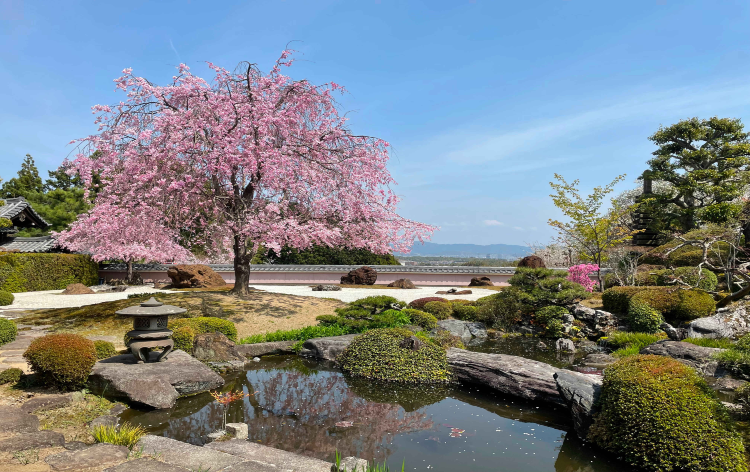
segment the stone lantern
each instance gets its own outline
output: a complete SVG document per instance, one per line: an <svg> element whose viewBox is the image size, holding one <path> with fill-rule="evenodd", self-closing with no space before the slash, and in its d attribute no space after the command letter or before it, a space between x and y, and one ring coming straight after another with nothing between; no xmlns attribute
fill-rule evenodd
<svg viewBox="0 0 750 472"><path fill-rule="evenodd" d="M117 315L133 317L133 330L125 335L131 339L129 347L133 355L139 363L149 362L149 354L152 348L160 347L164 348L157 358L158 362L164 361L173 348L172 331L167 328L169 315L185 313L186 309L170 305L165 305L152 297L138 306L133 306L117 311Z"/></svg>

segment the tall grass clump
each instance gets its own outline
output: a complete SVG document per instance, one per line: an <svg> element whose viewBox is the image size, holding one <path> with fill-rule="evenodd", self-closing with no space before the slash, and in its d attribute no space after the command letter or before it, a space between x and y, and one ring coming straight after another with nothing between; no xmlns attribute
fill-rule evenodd
<svg viewBox="0 0 750 472"><path fill-rule="evenodd" d="M107 443L121 446L125 446L132 450L138 442L147 432L141 425L133 425L126 422L118 427L113 425L101 425L97 426L93 429L92 433L97 443Z"/></svg>
<svg viewBox="0 0 750 472"><path fill-rule="evenodd" d="M687 342L699 346L704 347L726 349L732 348L734 346L734 342L729 339L723 338L718 339L710 338L687 338L681 342Z"/></svg>
<svg viewBox="0 0 750 472"><path fill-rule="evenodd" d="M240 340L240 344L254 344L267 342L290 341L304 341L314 338L336 336L351 334L350 328L337 325L331 325L329 326L311 326L299 329L287 330L282 330L270 333L251 335Z"/></svg>
<svg viewBox="0 0 750 472"><path fill-rule="evenodd" d="M602 338L613 351L612 355L616 357L627 357L638 354L642 348L659 341L667 338L666 334L661 333L657 334L619 331L615 331L605 338Z"/></svg>

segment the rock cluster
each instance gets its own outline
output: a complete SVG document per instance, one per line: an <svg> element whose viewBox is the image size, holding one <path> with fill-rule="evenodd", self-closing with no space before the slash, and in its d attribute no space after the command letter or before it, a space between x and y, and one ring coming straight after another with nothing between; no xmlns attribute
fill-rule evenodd
<svg viewBox="0 0 750 472"><path fill-rule="evenodd" d="M740 302L730 307L720 308L715 315L697 319L688 324L684 336L695 338L721 338L738 339L746 334L750 333L750 316L745 305Z"/></svg>
<svg viewBox="0 0 750 472"><path fill-rule="evenodd" d="M226 283L221 276L208 266L199 264L183 264L169 267L167 274L172 281L172 287L177 288L217 288L226 286Z"/></svg>
<svg viewBox="0 0 750 472"><path fill-rule="evenodd" d="M489 277L484 276L482 277L473 277L470 282L469 285L470 287L475 286L492 286L494 285Z"/></svg>
<svg viewBox="0 0 750 472"><path fill-rule="evenodd" d="M393 287L403 289L416 289L416 286L408 279L406 279L402 278L388 284L388 287Z"/></svg>
<svg viewBox="0 0 750 472"><path fill-rule="evenodd" d="M472 290L460 290L453 288L450 289L446 291L437 291L436 294L441 295L449 294L454 295L467 295L472 294Z"/></svg>
<svg viewBox="0 0 750 472"><path fill-rule="evenodd" d="M451 319L437 321L437 328L433 332L437 330L444 330L455 336L458 336L465 343L472 341L475 338L479 340L483 340L487 338L488 334L486 327L483 323L466 321Z"/></svg>
<svg viewBox="0 0 750 472"><path fill-rule="evenodd" d="M341 287L336 285L326 285L320 284L312 287L312 291L341 291Z"/></svg>
<svg viewBox="0 0 750 472"><path fill-rule="evenodd" d="M377 279L377 271L370 267L364 266L351 271L346 275L342 276L340 282L343 285L374 285Z"/></svg>
<svg viewBox="0 0 750 472"><path fill-rule="evenodd" d="M584 326L577 326L580 330L576 337L599 337L604 335L611 330L617 329L621 322L618 316L603 310L598 310L584 306L579 303L570 308L572 319L566 317L562 322L567 333L572 329L574 320L582 321Z"/></svg>
<svg viewBox="0 0 750 472"><path fill-rule="evenodd" d="M539 268L545 268L546 266L542 258L538 256L534 255L530 255L525 257L520 260L517 266L518 267L530 268L534 269Z"/></svg>
<svg viewBox="0 0 750 472"><path fill-rule="evenodd" d="M92 294L97 293L90 288L83 284L79 283L75 283L73 284L69 284L66 288L61 294L64 295L75 295Z"/></svg>
<svg viewBox="0 0 750 472"><path fill-rule="evenodd" d="M245 357L238 350L234 342L228 339L223 333L218 332L198 334L195 338L193 348L193 356L197 359L203 362L219 362L244 361Z"/></svg>

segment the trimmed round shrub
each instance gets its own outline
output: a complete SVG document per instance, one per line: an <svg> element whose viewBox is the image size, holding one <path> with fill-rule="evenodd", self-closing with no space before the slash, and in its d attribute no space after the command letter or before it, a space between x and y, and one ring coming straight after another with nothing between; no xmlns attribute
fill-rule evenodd
<svg viewBox="0 0 750 472"><path fill-rule="evenodd" d="M440 320L444 320L450 317L453 312L453 308L449 302L432 301L425 304L423 310L428 313L432 314L436 319Z"/></svg>
<svg viewBox="0 0 750 472"><path fill-rule="evenodd" d="M3 345L12 342L16 339L17 333L17 327L14 321L3 318L0 318L0 345Z"/></svg>
<svg viewBox="0 0 750 472"><path fill-rule="evenodd" d="M604 449L616 454L627 463L641 470L656 472L672 471L691 472L747 472L742 440L732 427L727 413L705 382L694 370L673 359L665 357L636 355L621 360L605 369L600 401L601 408L587 438Z"/></svg>
<svg viewBox="0 0 750 472"><path fill-rule="evenodd" d="M697 290L680 290L678 297L678 303L673 308L670 313L670 318L682 321L690 321L699 318L713 315L716 310L716 303L712 296L708 293Z"/></svg>
<svg viewBox="0 0 750 472"><path fill-rule="evenodd" d="M10 305L12 304L14 300L14 296L12 292L4 291L0 290L0 306L5 306Z"/></svg>
<svg viewBox="0 0 750 472"><path fill-rule="evenodd" d="M96 352L97 358L100 360L109 358L115 356L117 352L113 343L106 341L102 340L94 341L94 345Z"/></svg>
<svg viewBox="0 0 750 472"><path fill-rule="evenodd" d="M458 306L476 306L476 304L474 301L462 299L454 299L456 300L451 300L449 301L454 308Z"/></svg>
<svg viewBox="0 0 750 472"><path fill-rule="evenodd" d="M411 323L411 319L409 315L400 310L391 309L372 316L372 321L371 328L387 328L404 326Z"/></svg>
<svg viewBox="0 0 750 472"><path fill-rule="evenodd" d="M631 298L629 306L627 318L631 331L653 334L657 332L663 321L662 317L659 311L651 307L650 304L642 298L640 293Z"/></svg>
<svg viewBox="0 0 750 472"><path fill-rule="evenodd" d="M402 312L409 316L412 323L417 325L427 330L435 329L437 325L437 319L432 315L423 311L418 310L414 309L406 309L402 311Z"/></svg>
<svg viewBox="0 0 750 472"><path fill-rule="evenodd" d="M481 299L477 301L477 321L483 322L489 327L504 329L508 329L522 320L522 313L526 308L524 301L527 296L519 289L512 287Z"/></svg>
<svg viewBox="0 0 750 472"><path fill-rule="evenodd" d="M174 342L174 349L179 349L183 351L188 353L192 353L194 343L195 335L195 331L189 326L183 326L174 330L173 333L172 338Z"/></svg>
<svg viewBox="0 0 750 472"><path fill-rule="evenodd" d="M10 368L0 372L0 384L10 384L14 385L18 383L23 375L23 371L18 368Z"/></svg>
<svg viewBox="0 0 750 472"><path fill-rule="evenodd" d="M635 287L625 286L623 287L613 287L604 291L602 295L602 301L603 309L610 312L621 314L626 314L628 310L630 298L637 293L645 289L642 287Z"/></svg>
<svg viewBox="0 0 750 472"><path fill-rule="evenodd" d="M214 317L197 317L193 318L184 318L175 320L168 325L173 332L182 327L188 326L193 329L195 335L218 332L222 333L233 342L237 343L237 331L235 325L231 321Z"/></svg>
<svg viewBox="0 0 750 472"><path fill-rule="evenodd" d="M557 306L549 306L538 309L535 315L535 320L537 324L542 331L542 336L552 338L559 338L564 336L565 334L563 323L563 316L569 314L569 312L566 308Z"/></svg>
<svg viewBox="0 0 750 472"><path fill-rule="evenodd" d="M84 387L92 368L97 360L97 353L93 342L75 334L52 334L35 339L24 354L33 371L37 373L42 383L64 390L75 390Z"/></svg>
<svg viewBox="0 0 750 472"><path fill-rule="evenodd" d="M453 317L460 320L469 321L476 321L478 314L478 307L470 305L453 305Z"/></svg>
<svg viewBox="0 0 750 472"><path fill-rule="evenodd" d="M425 298L416 299L409 303L408 307L419 310L423 310L426 303L434 301L448 302L448 300L444 298L438 297L423 297Z"/></svg>
<svg viewBox="0 0 750 472"><path fill-rule="evenodd" d="M355 377L407 383L447 383L451 377L445 351L434 343L420 339L422 345L417 349L413 349L403 341L415 335L410 331L402 328L374 329L356 337L336 360L344 372Z"/></svg>

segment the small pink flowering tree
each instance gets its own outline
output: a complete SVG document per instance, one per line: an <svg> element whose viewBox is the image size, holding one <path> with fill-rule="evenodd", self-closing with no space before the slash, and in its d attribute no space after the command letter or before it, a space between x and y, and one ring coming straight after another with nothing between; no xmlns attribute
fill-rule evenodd
<svg viewBox="0 0 750 472"><path fill-rule="evenodd" d="M346 127L346 118L340 115L333 94L344 90L334 83L317 86L305 80L293 80L281 73L281 67L293 64L286 49L267 75L253 64L242 63L233 73L209 63L216 76L211 83L191 74L188 67L180 64L171 84L159 87L127 70L115 83L127 95L127 99L115 106L94 106L100 133L79 140L81 151L72 164L91 189L97 176L102 184L95 203L96 207L138 209L171 232L163 248L180 244L211 254L233 252L236 294L248 294L251 260L261 246L279 251L284 245L303 250L314 244L368 249L376 253L408 252L415 239L424 241L436 228L403 218L395 212L399 199L389 187L395 183L387 169L389 143L373 137L352 134Z"/></svg>
<svg viewBox="0 0 750 472"><path fill-rule="evenodd" d="M583 286L587 291L592 292L597 285L596 281L594 281L589 275L600 270L598 264L580 264L572 266L568 270L568 275L567 280L577 283Z"/></svg>

